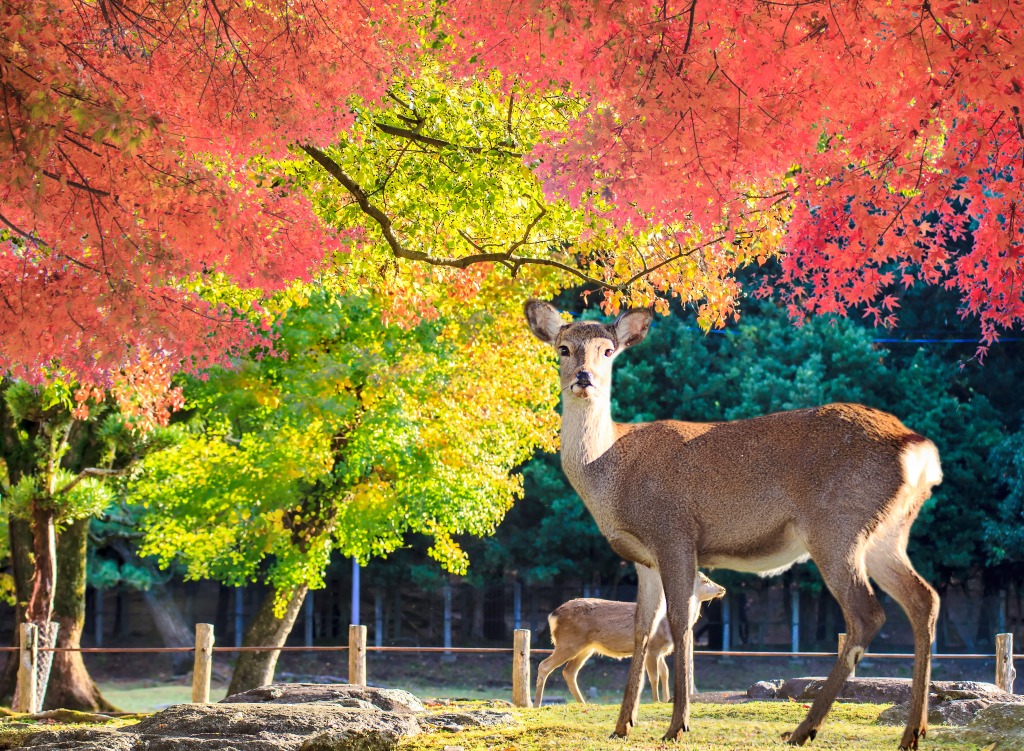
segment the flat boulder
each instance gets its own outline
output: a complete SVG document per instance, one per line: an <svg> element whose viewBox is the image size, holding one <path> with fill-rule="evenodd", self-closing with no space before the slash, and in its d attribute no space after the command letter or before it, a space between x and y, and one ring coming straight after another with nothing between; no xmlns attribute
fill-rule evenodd
<svg viewBox="0 0 1024 751"><path fill-rule="evenodd" d="M394 712L422 712L425 708L422 702L413 694L402 690L371 687L349 684L278 683L263 686L225 698L219 703L271 704L280 705L318 703L328 703L357 708L375 707L383 711Z"/></svg>
<svg viewBox="0 0 1024 751"><path fill-rule="evenodd" d="M961 733L960 737L965 741L995 751L1024 751L1024 702L992 704L978 712L973 721Z"/></svg>
<svg viewBox="0 0 1024 751"><path fill-rule="evenodd" d="M491 727L514 724L515 720L511 713L492 710L472 710L463 712L450 712L422 717L422 722L437 728L454 732L473 727Z"/></svg>
<svg viewBox="0 0 1024 751"><path fill-rule="evenodd" d="M855 678L847 680L838 696L839 700L857 703L886 703L899 704L909 702L910 698L911 679L893 678ZM934 705L946 701L972 699L987 699L991 701L1004 701L1013 696L999 690L994 684L970 681L932 681L929 690L929 703ZM778 689L777 698L804 702L813 701L823 688L826 679L818 677L806 677L787 680Z"/></svg>
<svg viewBox="0 0 1024 751"><path fill-rule="evenodd" d="M372 704L370 709L346 706L333 700L302 703L245 703L237 701L217 704L183 704L170 707L135 724L113 731L71 731L41 732L29 738L27 746L35 751L391 751L403 738L419 734L422 729L419 718L404 704L401 711L385 711Z"/></svg>
<svg viewBox="0 0 1024 751"><path fill-rule="evenodd" d="M778 693L785 681L781 679L766 681L759 681L752 685L748 688L746 694L750 699L759 700L768 700L778 698Z"/></svg>

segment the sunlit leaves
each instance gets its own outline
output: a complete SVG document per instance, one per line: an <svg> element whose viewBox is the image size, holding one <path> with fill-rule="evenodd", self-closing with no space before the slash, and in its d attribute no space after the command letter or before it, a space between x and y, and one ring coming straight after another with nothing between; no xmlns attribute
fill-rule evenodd
<svg viewBox="0 0 1024 751"><path fill-rule="evenodd" d="M382 322L382 300L373 294L339 294L309 289L298 295L275 327L280 358L251 358L186 385L189 402L197 407L192 433L182 443L147 460L145 473L131 486L131 499L143 505L144 552L157 555L164 564L180 559L191 577L211 577L235 584L261 577L285 592L296 583L319 584L331 550L364 560L393 551L410 531L429 535L436 541L430 552L448 570L464 571L467 559L451 536L489 534L521 491L521 478L510 474L540 446L551 447L555 429L550 364L542 348L523 334L519 320L521 301L514 293L483 308L464 305L460 315L450 314L408 328Z"/></svg>

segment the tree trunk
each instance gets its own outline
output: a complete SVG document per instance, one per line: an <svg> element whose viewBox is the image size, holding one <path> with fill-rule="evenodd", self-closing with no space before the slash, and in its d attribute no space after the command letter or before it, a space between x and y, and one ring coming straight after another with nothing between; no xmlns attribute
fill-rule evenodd
<svg viewBox="0 0 1024 751"><path fill-rule="evenodd" d="M295 623L308 590L308 586L302 585L293 589L288 595L287 607L283 618L278 618L274 612L274 605L278 591L272 587L266 594L244 637L243 646L283 646ZM272 682L280 653L277 649L257 652L242 652L239 657L227 692L229 696L249 690Z"/></svg>
<svg viewBox="0 0 1024 751"><path fill-rule="evenodd" d="M187 626L173 597L164 584L155 582L142 593L165 647L194 647L194 631ZM172 671L174 675L184 675L191 669L194 656L188 653L172 653Z"/></svg>
<svg viewBox="0 0 1024 751"><path fill-rule="evenodd" d="M142 593L165 647L194 647L194 632L185 622L171 594L165 585L157 581L156 572L123 540L114 540L110 544L125 562L130 562L149 569L154 583ZM193 657L186 653L173 653L172 662L172 671L174 675L183 675L191 669ZM118 621L121 617L121 598L118 602Z"/></svg>
<svg viewBox="0 0 1024 751"><path fill-rule="evenodd" d="M71 523L60 534L57 541L57 575L52 618L59 624L57 648L80 648L85 616L86 564L87 540L90 519L86 518ZM89 712L117 710L102 695L89 674L80 652L58 652L54 654L44 709L69 709Z"/></svg>
<svg viewBox="0 0 1024 751"><path fill-rule="evenodd" d="M36 674L37 688L40 698L46 694L54 653L49 649L56 646L58 626L52 619L57 574L56 527L56 516L51 497L42 498L35 496L31 504L34 565L31 593L26 607L25 620L36 625L39 633L38 642L39 651ZM29 701L15 692L12 708L20 710L31 705Z"/></svg>
<svg viewBox="0 0 1024 751"><path fill-rule="evenodd" d="M21 624L25 618L25 608L31 592L34 564L32 531L31 524L27 521L9 517L9 541L12 564L16 602L14 624ZM0 681L0 700L8 705L13 698L17 680L17 675L20 658L18 652L8 652L5 666ZM20 647L20 629L14 627L12 646Z"/></svg>

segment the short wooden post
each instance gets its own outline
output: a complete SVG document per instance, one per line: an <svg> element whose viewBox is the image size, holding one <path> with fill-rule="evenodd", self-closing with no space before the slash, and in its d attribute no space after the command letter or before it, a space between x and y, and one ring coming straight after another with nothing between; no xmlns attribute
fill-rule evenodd
<svg viewBox="0 0 1024 751"><path fill-rule="evenodd" d="M366 686L366 648L367 626L351 624L349 630L348 680L350 684Z"/></svg>
<svg viewBox="0 0 1024 751"><path fill-rule="evenodd" d="M38 656L38 628L36 624L23 622L20 626L20 658L17 676L16 703L15 710L32 714L38 713L40 707L37 696Z"/></svg>
<svg viewBox="0 0 1024 751"><path fill-rule="evenodd" d="M842 655L845 645L847 637L847 633L839 633L838 638L838 651L839 655ZM855 678L856 666L855 666L850 670L849 678Z"/></svg>
<svg viewBox="0 0 1024 751"><path fill-rule="evenodd" d="M211 686L213 649L214 643L214 625L206 623L197 623L195 629L195 641L192 695L192 703L209 703Z"/></svg>
<svg viewBox="0 0 1024 751"><path fill-rule="evenodd" d="M996 635L996 666L995 683L998 688L1010 694L1014 693L1014 683L1016 672L1013 663L1013 633L1002 633Z"/></svg>
<svg viewBox="0 0 1024 751"><path fill-rule="evenodd" d="M527 707L531 706L530 695L531 671L530 661L531 639L531 631L527 629L515 629L514 634L513 665L513 705L521 707Z"/></svg>

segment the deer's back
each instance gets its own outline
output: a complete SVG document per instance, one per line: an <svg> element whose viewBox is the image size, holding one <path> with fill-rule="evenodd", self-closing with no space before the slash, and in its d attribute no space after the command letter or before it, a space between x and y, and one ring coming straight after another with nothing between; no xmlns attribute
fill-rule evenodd
<svg viewBox="0 0 1024 751"><path fill-rule="evenodd" d="M612 449L587 468L606 480L601 488L623 527L641 539L669 541L683 537L696 541L701 564L733 566L743 558L755 561L755 567L736 566L741 570L770 570L803 557L806 551L804 530L831 528L838 514L853 517L858 530L878 522L900 504L899 491L906 485L904 452L929 442L885 412L854 404L831 404L823 407L789 411L750 419L718 423L664 421L619 426L620 434Z"/></svg>
<svg viewBox="0 0 1024 751"><path fill-rule="evenodd" d="M635 603L589 598L578 598L562 604L549 615L549 621L552 640L556 647L573 648L578 653L586 648L611 657L620 658L632 655L634 648L634 627L636 608ZM656 653L660 653L666 644L671 645L671 637L667 621L661 618L649 648Z"/></svg>

